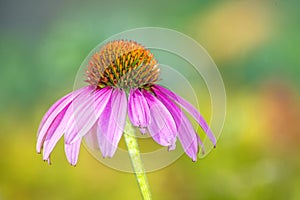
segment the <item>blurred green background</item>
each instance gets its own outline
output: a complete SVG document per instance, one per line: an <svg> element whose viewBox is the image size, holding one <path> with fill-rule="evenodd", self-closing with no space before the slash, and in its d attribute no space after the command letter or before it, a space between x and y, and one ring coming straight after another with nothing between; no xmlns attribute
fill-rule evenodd
<svg viewBox="0 0 300 200"><path fill-rule="evenodd" d="M300 69L300 22L299 1L282 1L278 0L260 1L156 1L72 1L68 0L40 1L2 0L0 4L0 59L1 63L0 84L1 95L0 108L0 199L141 199L134 175L123 173L110 169L99 163L82 147L77 167L71 167L66 161L61 141L53 152L51 167L42 161L41 155L36 154L35 149L37 127L43 115L52 103L73 89L73 82L78 68L85 57L96 45L113 34L132 28L148 26L158 26L174 29L189 35L205 47L215 61L223 77L228 97L227 116L224 128L216 149L206 158L194 163L185 155L173 164L148 176L154 199L160 200L193 199L300 199L300 126L299 79Z"/></svg>

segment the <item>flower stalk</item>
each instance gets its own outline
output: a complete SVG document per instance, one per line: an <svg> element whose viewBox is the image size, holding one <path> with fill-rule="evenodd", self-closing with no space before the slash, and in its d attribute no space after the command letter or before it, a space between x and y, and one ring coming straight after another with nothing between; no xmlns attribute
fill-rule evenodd
<svg viewBox="0 0 300 200"><path fill-rule="evenodd" d="M151 195L150 188L148 183L146 174L141 157L137 139L135 136L135 131L133 127L129 121L127 120L123 135L124 135L125 142L127 146L132 165L141 193L142 196L144 200L152 200Z"/></svg>

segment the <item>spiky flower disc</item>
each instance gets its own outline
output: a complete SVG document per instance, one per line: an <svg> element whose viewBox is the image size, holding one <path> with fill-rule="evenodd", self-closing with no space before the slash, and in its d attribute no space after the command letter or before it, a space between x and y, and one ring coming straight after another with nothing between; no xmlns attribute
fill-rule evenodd
<svg viewBox="0 0 300 200"><path fill-rule="evenodd" d="M103 88L107 86L111 86L117 88L129 89L130 88L144 88L155 83L158 79L159 75L159 68L156 66L158 65L152 53L141 45L133 41L116 40L108 43L104 45L101 49L92 56L90 61L86 72L87 76L87 82L98 87Z"/></svg>

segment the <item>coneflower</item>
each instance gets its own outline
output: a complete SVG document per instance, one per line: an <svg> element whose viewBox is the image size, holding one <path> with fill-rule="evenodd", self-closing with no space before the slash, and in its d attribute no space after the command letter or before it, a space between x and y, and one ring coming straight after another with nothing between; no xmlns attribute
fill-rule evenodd
<svg viewBox="0 0 300 200"><path fill-rule="evenodd" d="M38 136L36 150L40 153L43 147L43 159L50 163L50 155L58 140L64 135L65 150L66 156L71 165L76 165L80 148L82 138L88 133L93 135L101 151L103 157L112 157L117 149L120 140L123 134L127 115L133 127L138 127L142 134L149 133L155 142L163 146L168 146L170 151L174 149L177 138L178 138L186 154L194 161L196 161L199 148L203 148L202 142L185 113L181 109L181 107L189 113L202 128L214 145L216 145L216 139L205 121L198 111L188 102L173 92L166 88L157 84L160 72L159 66L152 53L141 45L133 41L116 40L108 43L101 47L99 51L92 56L88 64L86 72L86 81L89 85L68 94L56 102L48 111L43 118L38 131Z"/></svg>

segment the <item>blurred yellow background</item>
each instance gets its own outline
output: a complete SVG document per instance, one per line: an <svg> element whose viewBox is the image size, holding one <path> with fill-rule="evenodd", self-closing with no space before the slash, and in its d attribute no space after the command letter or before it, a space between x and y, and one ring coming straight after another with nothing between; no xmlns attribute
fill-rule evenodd
<svg viewBox="0 0 300 200"><path fill-rule="evenodd" d="M119 172L100 164L82 147L77 167L71 167L66 160L63 148L63 141L59 142L52 155L53 164L50 166L42 161L41 155L36 154L35 149L37 127L43 115L52 103L73 89L73 82L78 68L91 49L108 37L119 32L132 28L148 26L158 26L174 29L190 36L204 46L215 61L223 77L227 94L227 119L216 149L206 158L194 163L185 155L170 166L148 175L154 199L160 200L193 199L300 199L300 125L300 95L299 91L300 57L300 22L299 1L281 1L277 0L261 1L160 1L156 0L148 1L68 1L37 1L5 0L0 2L0 58L1 62L0 87L2 94L0 100L0 199L140 199L140 194L134 175Z"/></svg>

